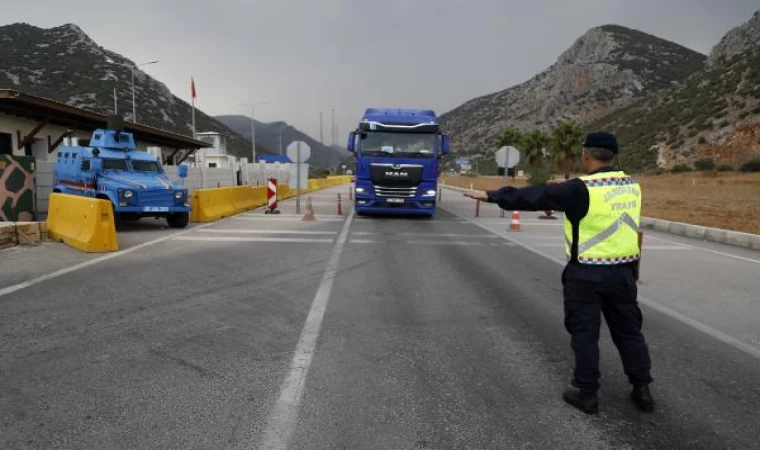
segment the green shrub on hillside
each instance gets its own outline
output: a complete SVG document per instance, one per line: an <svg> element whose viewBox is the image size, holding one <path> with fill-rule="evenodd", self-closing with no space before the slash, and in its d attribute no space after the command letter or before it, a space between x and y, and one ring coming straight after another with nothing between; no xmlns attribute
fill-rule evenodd
<svg viewBox="0 0 760 450"><path fill-rule="evenodd" d="M716 165L715 164L714 160L711 158L706 158L698 160L694 164L694 168L699 171L705 171L714 170Z"/></svg>
<svg viewBox="0 0 760 450"><path fill-rule="evenodd" d="M677 164L670 170L674 173L679 173L690 172L694 170L689 166L685 164Z"/></svg>
<svg viewBox="0 0 760 450"><path fill-rule="evenodd" d="M717 170L720 172L730 172L734 170L734 168L730 165L724 164L717 166Z"/></svg>
<svg viewBox="0 0 760 450"><path fill-rule="evenodd" d="M756 158L748 161L743 164L740 168L741 173L742 172L760 172L760 158Z"/></svg>

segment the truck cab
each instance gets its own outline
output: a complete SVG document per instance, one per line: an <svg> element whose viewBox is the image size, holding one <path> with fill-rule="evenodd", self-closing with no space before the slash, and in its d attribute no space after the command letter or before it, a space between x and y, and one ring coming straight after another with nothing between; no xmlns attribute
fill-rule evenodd
<svg viewBox="0 0 760 450"><path fill-rule="evenodd" d="M428 110L371 108L366 110L356 131L349 134L347 149L356 154L355 207L357 214L361 215L373 212L387 214L407 214L431 216L436 212L437 182L439 174L439 159L449 152L449 137L440 132L435 112Z"/></svg>
<svg viewBox="0 0 760 450"><path fill-rule="evenodd" d="M143 217L165 218L171 228L184 228L188 225L190 209L187 190L171 181L159 160L151 154L137 149L133 134L115 129L97 129L93 133L88 146L63 146L59 148L55 176L54 192L103 199L111 202L117 221L128 220L138 220ZM180 167L180 176L186 176L186 166Z"/></svg>

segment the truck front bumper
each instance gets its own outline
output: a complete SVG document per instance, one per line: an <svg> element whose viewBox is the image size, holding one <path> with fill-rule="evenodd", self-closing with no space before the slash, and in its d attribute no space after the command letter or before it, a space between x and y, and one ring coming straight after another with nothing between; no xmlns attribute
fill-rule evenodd
<svg viewBox="0 0 760 450"><path fill-rule="evenodd" d="M365 198L356 196L355 205L355 209L357 213L371 213L392 214L427 215L431 215L435 213L436 207L436 202L435 198L425 199L403 199L404 203L394 203L393 199L381 198Z"/></svg>

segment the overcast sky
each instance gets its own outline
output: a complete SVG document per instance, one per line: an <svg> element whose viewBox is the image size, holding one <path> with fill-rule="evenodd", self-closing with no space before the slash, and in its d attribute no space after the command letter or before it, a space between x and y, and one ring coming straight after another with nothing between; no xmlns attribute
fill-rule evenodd
<svg viewBox="0 0 760 450"><path fill-rule="evenodd" d="M209 114L251 114L234 103L271 102L256 109L256 118L265 121L286 120L318 139L320 110L325 111L325 142L329 143L330 109L334 107L341 145L366 107L408 107L431 108L442 113L474 97L500 90L528 79L551 65L562 52L591 27L612 23L639 29L707 54L728 30L746 21L760 6L757 0L500 0L173 0L131 0L127 2L79 0L33 0L3 10L2 23L25 22L47 28L71 22L77 24L99 44L138 63L158 58L161 63L145 67L147 73L167 84L176 95L189 101L189 78L194 75L199 93L197 106Z"/></svg>

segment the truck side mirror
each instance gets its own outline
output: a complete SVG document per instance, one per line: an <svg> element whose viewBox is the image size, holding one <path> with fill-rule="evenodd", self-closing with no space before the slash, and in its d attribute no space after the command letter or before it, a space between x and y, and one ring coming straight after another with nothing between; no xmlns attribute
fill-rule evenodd
<svg viewBox="0 0 760 450"><path fill-rule="evenodd" d="M181 178L187 178L188 174L188 166L183 164L178 167L178 176Z"/></svg>
<svg viewBox="0 0 760 450"><path fill-rule="evenodd" d="M93 157L90 161L90 169L93 174L94 175L98 175L103 169L103 162L101 158Z"/></svg>
<svg viewBox="0 0 760 450"><path fill-rule="evenodd" d="M450 153L450 139L448 135L442 133L441 138L441 146L442 152L441 150L442 155L446 155Z"/></svg>
<svg viewBox="0 0 760 450"><path fill-rule="evenodd" d="M356 133L352 131L349 135L347 144L347 148L349 152L355 153L356 151L355 145L356 137Z"/></svg>

